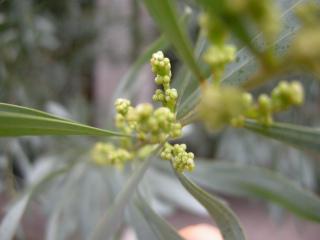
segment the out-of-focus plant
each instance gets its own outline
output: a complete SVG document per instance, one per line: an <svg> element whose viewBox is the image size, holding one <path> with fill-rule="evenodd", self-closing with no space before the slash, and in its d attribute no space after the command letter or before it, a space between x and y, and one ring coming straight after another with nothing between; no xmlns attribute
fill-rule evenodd
<svg viewBox="0 0 320 240"><path fill-rule="evenodd" d="M12 239L21 218L32 195L49 179L61 173L70 172L70 179L66 181L65 192L69 192L72 181L79 181L79 177L87 168L96 170L107 169L114 175L120 169L126 174L130 175L111 205L84 239L110 239L120 232L125 213L125 208L128 204L128 216L140 239L182 239L169 224L156 214L145 199L147 194L138 185L149 167L153 164L169 175L170 164L153 160L158 155L165 160L169 160L174 173L184 187L208 212L216 222L225 240L245 239L245 235L237 218L231 209L217 197L207 192L189 178L193 177L199 184L216 191L244 196L257 197L276 203L306 219L320 222L320 199L312 193L297 186L289 180L274 172L256 167L238 166L222 163L206 163L194 158L194 154L186 151L187 146L183 144L171 144L172 140L181 136L183 127L196 121L204 122L211 132L221 131L228 126L243 128L317 155L320 149L320 129L274 121L274 115L290 108L303 104L305 92L299 81L281 81L269 94L263 93L255 99L248 91L260 86L278 76L296 71L311 73L318 77L319 71L319 33L318 20L320 12L319 1L309 2L305 1L281 2L282 6L289 6L287 11L283 15L275 1L259 0L216 1L196 0L201 12L199 18L200 35L194 51L183 24L178 18L178 13L172 1L144 0L145 5L161 29L167 42L173 46L181 60L185 65L185 73L175 79L172 75L170 60L159 50L160 40L138 59L139 67L149 56L156 84L160 86L155 92L153 100L160 103L161 107L155 107L149 103L142 103L134 107L128 99L118 98L115 103L116 113L115 118L116 132L92 127L36 110L4 103L0 105L0 136L51 135L80 135L112 137L112 141L98 143L89 151L91 161L82 161L80 165L73 161L33 182L31 189L12 207L3 220L0 230L0 239ZM248 55L258 63L257 70L244 76L225 75L225 70L239 63L241 68L241 59L237 59L237 47L242 46L248 51ZM52 239L58 234L55 230L63 204L62 200L51 220L47 239ZM295 23L295 34L285 33L286 37L278 37L287 30L281 25L292 18ZM277 51L277 47L284 42L291 46L280 55ZM131 78L126 77L122 87L127 85ZM137 64L131 71L132 75L136 74ZM142 233L138 230L148 227L148 231ZM253 37L256 32L261 32L257 38ZM241 70L230 68L236 73Z"/></svg>

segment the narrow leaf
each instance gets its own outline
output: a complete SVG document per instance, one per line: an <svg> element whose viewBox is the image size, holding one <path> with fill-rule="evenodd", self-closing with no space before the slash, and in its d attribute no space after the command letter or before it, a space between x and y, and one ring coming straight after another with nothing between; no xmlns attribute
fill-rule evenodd
<svg viewBox="0 0 320 240"><path fill-rule="evenodd" d="M106 240L112 238L119 228L122 222L125 209L135 191L137 187L144 175L150 163L150 159L146 159L130 177L121 191L115 199L114 204L109 208L96 226L89 239L94 240Z"/></svg>
<svg viewBox="0 0 320 240"><path fill-rule="evenodd" d="M237 196L254 197L260 198L266 201L270 201L279 205L300 216L310 220L320 222L320 199L312 193L298 186L290 180L275 172L263 168L245 165L238 165L221 162L216 162L214 163L199 159L197 162L197 169L189 175L200 185L211 190L220 192L220 193L233 195Z"/></svg>
<svg viewBox="0 0 320 240"><path fill-rule="evenodd" d="M134 229L137 239L157 240L159 240L157 236L155 235L150 227L148 222L149 220L145 218L141 212L135 205L133 201L132 200L128 208L127 221L130 226Z"/></svg>
<svg viewBox="0 0 320 240"><path fill-rule="evenodd" d="M102 136L124 136L120 133L96 128L78 123L71 120L63 119L38 110L18 106L14 105L2 104L0 106L0 136L4 137L13 136L40 135L79 135Z"/></svg>
<svg viewBox="0 0 320 240"><path fill-rule="evenodd" d="M138 194L135 204L140 211L144 217L149 226L153 232L157 237L157 239L162 240L162 239L179 240L183 240L183 238L179 236L177 232L172 228L170 224L169 224L153 210L145 200Z"/></svg>
<svg viewBox="0 0 320 240"><path fill-rule="evenodd" d="M313 128L301 126L285 123L274 123L267 127L260 124L253 120L246 120L245 124L245 128L260 134L264 136L284 142L298 148L310 151L317 153L320 153L320 128Z"/></svg>
<svg viewBox="0 0 320 240"><path fill-rule="evenodd" d="M186 64L197 78L200 81L204 80L202 76L201 72L193 55L190 41L187 35L182 26L178 20L176 9L172 0L162 0L160 5L158 0L144 0L145 5L149 12L161 29L165 36L175 48L182 61Z"/></svg>
<svg viewBox="0 0 320 240"><path fill-rule="evenodd" d="M243 231L237 218L231 209L222 201L216 197L208 193L199 187L182 174L176 173L180 181L183 185L189 192L192 195L206 208L208 212L217 224L223 236L223 240L244 240L246 239L244 235Z"/></svg>

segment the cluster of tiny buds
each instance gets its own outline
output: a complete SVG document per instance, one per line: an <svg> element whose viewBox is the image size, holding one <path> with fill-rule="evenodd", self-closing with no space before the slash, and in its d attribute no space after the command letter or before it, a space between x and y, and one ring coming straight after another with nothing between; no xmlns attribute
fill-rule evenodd
<svg viewBox="0 0 320 240"><path fill-rule="evenodd" d="M130 101L126 99L120 98L115 101L115 111L116 109L115 121L116 127L125 133L135 135L139 141L137 145L134 138L125 138L119 141L121 148L108 143L97 143L92 151L92 158L95 163L99 165L111 165L122 168L125 163L135 157L142 159L150 155L156 145L164 143L170 138L177 138L181 136L182 132L182 125L176 120L175 107L178 94L176 89L170 88L171 74L171 67L169 59L164 57L163 53L160 51L152 55L151 62L152 70L156 75L155 82L162 86L164 90L158 89L153 97L154 100L162 102L163 106L156 109L149 103L143 103L133 107ZM185 144L172 146L166 142L163 154L170 149L171 159L174 167L177 171L182 172L186 170L190 171L194 168L193 153L187 153Z"/></svg>
<svg viewBox="0 0 320 240"><path fill-rule="evenodd" d="M155 110L151 104L147 103L143 103L136 106L135 108L131 106L130 101L123 99L118 99L115 104L117 113L116 116L116 126L122 129L130 128L130 132L135 132L139 140L145 142L153 143L157 143L165 141L169 137L176 138L181 136L181 131L182 127L180 123L176 122L175 114L165 107L161 107Z"/></svg>
<svg viewBox="0 0 320 240"><path fill-rule="evenodd" d="M255 119L262 124L266 125L270 125L273 121L272 117L273 113L287 110L289 107L294 106L301 105L304 100L304 93L303 88L300 82L294 81L290 83L285 81L282 81L273 89L270 97L266 94L262 94L259 96L256 104L253 104L252 97L247 94L246 99L247 97L247 107L248 105L247 111L244 115L249 118ZM233 119L233 125L237 125L239 122L237 118Z"/></svg>
<svg viewBox="0 0 320 240"><path fill-rule="evenodd" d="M233 45L223 44L221 45L211 45L206 51L203 56L204 61L209 64L211 68L216 81L216 83L220 81L224 71L226 65L230 63L235 59L236 55L236 49Z"/></svg>
<svg viewBox="0 0 320 240"><path fill-rule="evenodd" d="M162 51L158 51L152 55L150 62L151 64L153 73L156 75L155 79L155 83L158 85L162 85L163 89L157 89L155 93L152 97L154 101L162 103L163 107L168 107L173 113L175 108L175 107L178 96L177 90L173 88L170 88L171 76L171 66L170 61L168 58L164 57L164 55Z"/></svg>
<svg viewBox="0 0 320 240"><path fill-rule="evenodd" d="M166 143L160 155L162 159L171 161L174 168L177 172L192 171L193 171L195 167L194 160L194 154L191 152L187 152L186 149L186 145L184 144L178 144L172 145L168 143Z"/></svg>
<svg viewBox="0 0 320 240"><path fill-rule="evenodd" d="M125 163L133 158L132 154L125 149L121 148L117 148L111 144L98 142L94 147L92 150L92 159L95 164L102 165L109 165L114 166L120 169L122 169Z"/></svg>
<svg viewBox="0 0 320 240"><path fill-rule="evenodd" d="M216 46L210 46L204 55L204 60L210 65L214 67L218 67L223 66L231 62L235 59L236 53L236 49L233 45L229 45L225 44L226 45Z"/></svg>

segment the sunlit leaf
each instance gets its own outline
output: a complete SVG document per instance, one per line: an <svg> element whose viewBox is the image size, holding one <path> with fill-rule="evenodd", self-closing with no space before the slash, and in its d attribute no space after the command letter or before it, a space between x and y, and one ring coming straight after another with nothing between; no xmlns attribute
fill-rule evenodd
<svg viewBox="0 0 320 240"><path fill-rule="evenodd" d="M320 199L312 193L298 186L290 180L275 172L263 168L245 165L238 165L221 162L215 162L198 159L196 170L192 173L190 175L197 183L206 188L215 191L225 194L235 195L236 196L255 197L278 204L283 207L296 214L309 220L320 222Z"/></svg>
<svg viewBox="0 0 320 240"><path fill-rule="evenodd" d="M223 236L223 240L244 240L246 239L244 235L243 231L237 218L233 212L223 201L212 195L211 195L199 187L182 174L178 173L176 174L183 185L189 192L191 194L206 208L208 212L217 224Z"/></svg>
<svg viewBox="0 0 320 240"><path fill-rule="evenodd" d="M123 134L107 130L100 129L89 126L75 122L71 120L63 119L44 112L29 108L22 107L14 105L6 104L0 104L0 136L4 137L11 136L41 135L77 135L100 136L120 136Z"/></svg>

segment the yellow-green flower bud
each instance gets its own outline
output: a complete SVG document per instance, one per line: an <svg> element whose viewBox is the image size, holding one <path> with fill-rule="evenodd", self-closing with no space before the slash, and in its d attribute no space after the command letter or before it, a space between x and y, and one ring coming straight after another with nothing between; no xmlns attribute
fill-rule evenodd
<svg viewBox="0 0 320 240"><path fill-rule="evenodd" d="M151 104L147 103L143 103L136 106L136 112L138 116L138 117L140 120L144 120L150 117L153 111L153 106Z"/></svg>
<svg viewBox="0 0 320 240"><path fill-rule="evenodd" d="M271 101L267 94L261 94L258 99L258 104L259 110L263 112L267 112L271 111Z"/></svg>
<svg viewBox="0 0 320 240"><path fill-rule="evenodd" d="M203 92L202 99L199 106L199 114L200 118L204 121L209 128L213 130L219 130L224 127L230 123L232 119L240 116L246 113L248 107L247 104L249 103L243 100L243 93L240 89L232 87L219 87L213 86L208 88Z"/></svg>
<svg viewBox="0 0 320 240"><path fill-rule="evenodd" d="M162 159L167 160L171 160L172 164L176 171L181 172L187 171L191 171L193 170L195 166L194 161L194 154L190 152L186 152L186 145L184 144L176 144L173 146L168 143L166 143L160 155Z"/></svg>
<svg viewBox="0 0 320 240"><path fill-rule="evenodd" d="M223 66L226 64L231 62L235 59L236 55L236 48L232 45L224 45L220 46L212 46L208 48L208 49L203 56L205 61L214 68Z"/></svg>
<svg viewBox="0 0 320 240"><path fill-rule="evenodd" d="M291 95L291 100L292 104L297 105L301 105L303 103L304 99L304 91L303 87L301 83L297 81L293 81L295 82L292 82L290 87Z"/></svg>
<svg viewBox="0 0 320 240"><path fill-rule="evenodd" d="M165 76L171 77L171 68L170 61L169 59L164 57L164 55L162 51L158 51L152 55L152 57L150 61L152 68L152 70L156 75Z"/></svg>
<svg viewBox="0 0 320 240"><path fill-rule="evenodd" d="M112 144L106 143L97 143L94 147L92 151L92 158L93 162L99 165L111 165L120 168L122 168L126 161L131 160L133 156L127 150L120 148L115 148Z"/></svg>
<svg viewBox="0 0 320 240"><path fill-rule="evenodd" d="M176 123L172 124L172 127L170 135L173 138L177 138L181 136L182 134L182 125L179 123Z"/></svg>
<svg viewBox="0 0 320 240"><path fill-rule="evenodd" d="M117 112L123 115L126 115L128 111L130 106L131 106L131 102L129 100L120 98L118 99L117 99L115 103L115 107Z"/></svg>

